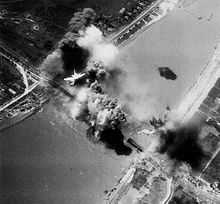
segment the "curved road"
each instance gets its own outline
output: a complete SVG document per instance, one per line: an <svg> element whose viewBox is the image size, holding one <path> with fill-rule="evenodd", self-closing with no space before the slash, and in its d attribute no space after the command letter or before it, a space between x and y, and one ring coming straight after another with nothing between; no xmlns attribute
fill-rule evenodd
<svg viewBox="0 0 220 204"><path fill-rule="evenodd" d="M172 177L171 179L169 179L167 186L168 192L167 190L167 195L163 201L161 201L161 204L168 204L169 202L172 198L174 191L174 186L172 182L173 182L173 181Z"/></svg>

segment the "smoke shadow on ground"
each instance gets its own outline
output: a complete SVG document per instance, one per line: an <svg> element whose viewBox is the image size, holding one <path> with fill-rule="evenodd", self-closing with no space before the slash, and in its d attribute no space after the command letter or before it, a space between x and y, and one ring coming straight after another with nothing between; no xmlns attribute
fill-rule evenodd
<svg viewBox="0 0 220 204"><path fill-rule="evenodd" d="M124 136L121 131L120 129L107 129L103 130L100 136L100 141L107 147L105 148L111 149L115 151L117 155L126 155L126 156L131 154L132 153L132 149L124 144Z"/></svg>
<svg viewBox="0 0 220 204"><path fill-rule="evenodd" d="M66 44L65 44L60 48L62 51L62 57L64 64L63 68L66 74L67 75L72 74L74 69L76 72L80 72L83 71L86 67L88 60L90 56L89 51L86 50L80 47L79 47L75 42L73 46Z"/></svg>
<svg viewBox="0 0 220 204"><path fill-rule="evenodd" d="M190 125L192 126L184 126L174 129L169 129L165 131L162 131L160 135L160 145L158 150L161 154L165 153L172 159L177 161L178 162L183 162L187 163L191 166L193 170L198 170L200 169L202 164L202 160L207 156L199 143L199 139L200 129L196 126Z"/></svg>

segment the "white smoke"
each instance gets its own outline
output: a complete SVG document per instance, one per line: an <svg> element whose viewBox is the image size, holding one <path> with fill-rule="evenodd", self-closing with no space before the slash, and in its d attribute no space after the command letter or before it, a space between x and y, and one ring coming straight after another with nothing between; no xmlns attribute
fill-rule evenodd
<svg viewBox="0 0 220 204"><path fill-rule="evenodd" d="M57 102L56 105L64 114L68 115L69 118L78 120L83 121L90 126L94 126L95 125L102 130L106 127L111 127L109 128L118 127L126 121L125 115L117 101L105 94L101 90L100 92L95 89L95 82L90 84L90 80L87 80L82 88L69 86L68 84L62 84L68 92L72 97L58 92ZM85 31L80 33L81 37L77 40L77 44L84 49L87 49L90 53L91 58L87 64L87 68L88 76L89 77L90 68L96 70L97 72L96 76L97 80L107 73L104 68L111 66L115 59L118 53L118 50L113 44L106 42L102 33L99 29L92 25L88 27ZM63 66L62 51L61 49L57 49L49 55L47 57L44 61L41 66L41 72L42 78L46 78L48 80L55 80L64 73Z"/></svg>
<svg viewBox="0 0 220 204"><path fill-rule="evenodd" d="M91 25L84 31L79 39L78 38L77 44L81 47L88 50L91 54L91 59L95 61L99 61L102 62L104 66L109 66L113 63L117 56L119 51L118 51L117 47L110 43L106 42L103 36L103 34L98 28L93 25Z"/></svg>
<svg viewBox="0 0 220 204"><path fill-rule="evenodd" d="M63 66L62 54L60 49L57 49L50 54L49 54L43 62L40 67L41 73L41 85L47 85L47 80L51 80L58 74L63 72L62 68Z"/></svg>
<svg viewBox="0 0 220 204"><path fill-rule="evenodd" d="M138 120L141 121L147 120L153 117L153 116L160 117L159 114L161 111L160 105L161 101L152 94L150 88L149 90L149 86L148 81L145 81L141 80L139 76L137 76L138 71L136 66L122 66L126 74L121 76L120 77L119 82L120 80L120 88L119 98L121 102L128 110L132 116L133 117Z"/></svg>
<svg viewBox="0 0 220 204"><path fill-rule="evenodd" d="M159 6L159 8L164 12L162 13L166 14L170 11L173 10L179 1L180 0L166 0L162 2Z"/></svg>
<svg viewBox="0 0 220 204"><path fill-rule="evenodd" d="M108 123L111 116L111 111L107 109L106 109L99 111L97 115L97 124L101 126L106 126Z"/></svg>
<svg viewBox="0 0 220 204"><path fill-rule="evenodd" d="M82 89L78 89L76 95L76 99L75 97L74 101L69 102L66 104L66 108L69 110L71 118L75 119L80 116L87 107L88 99L90 91L90 89L86 88L80 88Z"/></svg>
<svg viewBox="0 0 220 204"><path fill-rule="evenodd" d="M83 32L81 32L81 36L78 40L77 42L79 46L89 49L92 49L94 45L99 44L100 44L104 41L102 32L96 27L96 26L92 25L88 27L87 27L85 31Z"/></svg>

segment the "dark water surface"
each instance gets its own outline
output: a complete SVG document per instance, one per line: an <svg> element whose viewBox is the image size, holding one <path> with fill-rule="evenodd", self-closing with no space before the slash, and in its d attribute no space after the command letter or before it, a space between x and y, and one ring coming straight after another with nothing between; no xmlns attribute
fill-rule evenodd
<svg viewBox="0 0 220 204"><path fill-rule="evenodd" d="M73 125L72 129L63 121L58 118L53 111L53 109L49 104L42 113L39 113L19 124L11 128L0 133L1 157L1 183L2 187L1 194L0 203L26 204L46 204L50 203L57 204L96 204L103 203L104 194L104 190L111 188L116 181L123 167L126 167L129 163L129 158L124 156L116 156L113 151L106 150L101 146L95 146L89 143L85 136L85 129L81 124Z"/></svg>

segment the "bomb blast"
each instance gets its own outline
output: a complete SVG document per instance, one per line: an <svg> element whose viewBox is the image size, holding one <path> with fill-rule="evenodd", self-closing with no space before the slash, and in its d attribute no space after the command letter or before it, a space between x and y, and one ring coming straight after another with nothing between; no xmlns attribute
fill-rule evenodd
<svg viewBox="0 0 220 204"><path fill-rule="evenodd" d="M116 153L122 155L127 155L131 153L131 149L124 144L124 136L122 133L121 129L126 122L126 115L121 106L117 100L107 95L103 89L103 84L112 76L112 72L109 72L112 63L115 59L118 53L117 49L113 44L106 42L101 31L93 25L88 25L88 27L82 26L78 21L78 16L81 16L80 12L71 19L69 26L69 30L60 42L59 41L58 48L50 55L49 55L42 65L43 69L42 70L52 81L65 87L70 92L71 98L66 100L65 97L69 98L68 94L60 94L60 102L55 103L63 106L63 114L67 113L70 118L79 120L84 122L88 125L88 129L87 133L88 139L96 143L103 143L108 148L115 150ZM83 77L76 80L75 79L73 84L64 83L64 78L68 78L76 72L79 73L83 73ZM85 21L91 23L93 18L89 18L94 14L88 10L90 15L80 19L84 26ZM76 20L79 26L74 25Z"/></svg>
<svg viewBox="0 0 220 204"><path fill-rule="evenodd" d="M198 125L192 124L173 124L172 127L168 127L164 126L161 130L160 135L160 143L158 151L162 154L166 153L171 159L177 161L175 162L180 162L189 164L193 170L199 170L201 166L202 159L206 156L201 146L198 141L199 141L199 137L200 131Z"/></svg>

